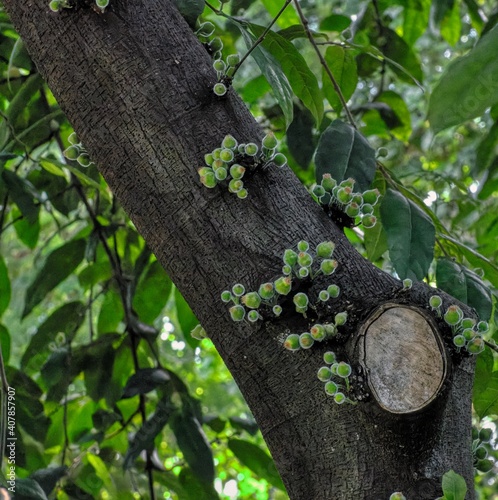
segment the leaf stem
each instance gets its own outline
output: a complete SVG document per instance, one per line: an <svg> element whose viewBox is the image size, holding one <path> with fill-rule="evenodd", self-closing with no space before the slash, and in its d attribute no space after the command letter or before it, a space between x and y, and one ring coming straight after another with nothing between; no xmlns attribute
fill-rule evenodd
<svg viewBox="0 0 498 500"><path fill-rule="evenodd" d="M353 117L348 107L339 85L332 73L319 48L309 28L309 23L302 10L298 0L294 0L294 3L304 29L310 42L316 53L324 70L327 74L342 105L346 113L348 120L353 128L357 129L357 127Z"/></svg>

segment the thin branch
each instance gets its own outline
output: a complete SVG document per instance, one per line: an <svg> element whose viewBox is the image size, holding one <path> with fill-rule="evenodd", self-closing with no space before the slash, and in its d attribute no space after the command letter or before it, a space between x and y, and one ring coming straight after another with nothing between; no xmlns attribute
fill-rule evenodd
<svg viewBox="0 0 498 500"><path fill-rule="evenodd" d="M309 28L309 24L307 18L305 17L298 0L294 0L294 3L304 29L310 42L314 49L319 59L321 64L330 80L346 114L349 122L356 129L357 127L353 117L348 107L339 85L332 73L319 48Z"/></svg>

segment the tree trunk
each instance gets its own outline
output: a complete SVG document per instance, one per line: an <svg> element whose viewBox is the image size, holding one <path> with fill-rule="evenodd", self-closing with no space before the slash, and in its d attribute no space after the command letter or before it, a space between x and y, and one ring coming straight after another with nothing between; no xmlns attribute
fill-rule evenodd
<svg viewBox="0 0 498 500"><path fill-rule="evenodd" d="M101 15L88 8L50 12L47 0L4 0L8 10L34 61L107 182L207 331L228 366L256 418L291 498L298 499L387 499L393 491L402 491L409 499L433 499L440 494L441 475L452 468L464 476L472 492L473 476L470 448L472 361L452 352L450 331L431 313L427 303L434 290L417 283L405 292L400 282L371 265L356 252L339 229L316 204L289 169L271 168L248 179L249 198L242 200L220 188L209 190L200 185L197 173L205 154L218 146L227 132L243 142L259 142L263 133L232 89L226 98L216 98L211 90L216 78L208 54L169 0L111 0L111 8ZM304 238L313 246L324 240L334 240L339 266L332 280L342 288L332 306L322 307L314 318L287 311L280 320L233 323L219 293L237 282L252 290L280 273L282 252ZM355 405L335 405L316 377L324 352L331 349L353 366L353 391L361 401ZM283 334L306 331L314 319L324 322L345 309L349 318L337 340L295 353L282 349ZM391 369L403 372L403 382L394 383L383 363L397 358ZM326 281L313 282L309 294L316 295ZM456 301L440 293L446 305ZM425 389L412 391L414 383Z"/></svg>

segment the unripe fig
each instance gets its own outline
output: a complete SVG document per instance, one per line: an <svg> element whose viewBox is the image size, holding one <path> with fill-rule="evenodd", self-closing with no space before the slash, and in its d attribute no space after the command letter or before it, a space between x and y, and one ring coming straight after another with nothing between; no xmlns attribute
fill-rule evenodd
<svg viewBox="0 0 498 500"><path fill-rule="evenodd" d="M374 210L373 206L371 204L365 203L364 203L361 208L362 212L365 214L373 214Z"/></svg>
<svg viewBox="0 0 498 500"><path fill-rule="evenodd" d="M238 322L243 320L245 316L245 310L243 306L239 305L235 305L231 307L230 306L229 310L232 320Z"/></svg>
<svg viewBox="0 0 498 500"><path fill-rule="evenodd" d="M347 314L344 310L343 312L337 313L335 316L335 325L337 326L341 326L345 324L347 320Z"/></svg>
<svg viewBox="0 0 498 500"><path fill-rule="evenodd" d="M437 295L430 296L429 303L432 309L437 309L442 305L442 301L441 297Z"/></svg>
<svg viewBox="0 0 498 500"><path fill-rule="evenodd" d="M298 334L291 334L285 339L284 344L284 348L285 348L291 351L296 351L300 349L299 336Z"/></svg>
<svg viewBox="0 0 498 500"><path fill-rule="evenodd" d="M319 199L320 199L324 196L326 192L324 188L320 185L315 185L313 188L312 193Z"/></svg>
<svg viewBox="0 0 498 500"><path fill-rule="evenodd" d="M261 298L265 300L269 300L273 297L275 293L273 283L269 282L263 284L259 286L258 292Z"/></svg>
<svg viewBox="0 0 498 500"><path fill-rule="evenodd" d="M403 280L403 290L404 288L406 290L411 289L413 283L411 279L407 278Z"/></svg>
<svg viewBox="0 0 498 500"><path fill-rule="evenodd" d="M346 378L350 376L352 371L351 366L347 363L342 361L338 364L337 369L337 375L342 378Z"/></svg>
<svg viewBox="0 0 498 500"><path fill-rule="evenodd" d="M485 459L483 460L479 460L475 467L478 470L482 472L488 472L492 470L494 466L494 461L493 461L489 459Z"/></svg>
<svg viewBox="0 0 498 500"><path fill-rule="evenodd" d="M345 395L341 392L337 392L334 396L334 400L336 404L341 404L345 403L347 399Z"/></svg>
<svg viewBox="0 0 498 500"><path fill-rule="evenodd" d="M333 259L326 259L321 262L320 267L320 268L324 275L328 276L329 275L333 274L338 265L337 261Z"/></svg>
<svg viewBox="0 0 498 500"><path fill-rule="evenodd" d="M222 59L218 59L213 62L213 68L217 71L221 73L224 73L226 69L226 65L224 61Z"/></svg>
<svg viewBox="0 0 498 500"><path fill-rule="evenodd" d="M335 248L335 244L331 241L325 241L320 243L319 243L316 248L316 253L319 257L327 259L331 257L333 253Z"/></svg>
<svg viewBox="0 0 498 500"><path fill-rule="evenodd" d="M239 297L241 297L245 292L245 287L241 284L235 284L232 288L232 292L234 296Z"/></svg>
<svg viewBox="0 0 498 500"><path fill-rule="evenodd" d="M293 296L293 301L296 306L297 307L302 309L308 307L309 301L308 296L304 293L300 292Z"/></svg>
<svg viewBox="0 0 498 500"><path fill-rule="evenodd" d="M473 329L476 323L476 320L472 318L464 318L460 324L461 328L466 329Z"/></svg>
<svg viewBox="0 0 498 500"><path fill-rule="evenodd" d="M354 187L355 181L356 180L351 177L348 178L343 180L342 180L340 184L340 187L344 188L347 187L352 189Z"/></svg>
<svg viewBox="0 0 498 500"><path fill-rule="evenodd" d="M275 136L272 132L270 132L263 138L262 143L262 145L266 148L271 150L272 149L277 148L275 147L279 144Z"/></svg>
<svg viewBox="0 0 498 500"><path fill-rule="evenodd" d="M209 46L210 50L214 53L216 52L220 52L223 48L223 44L222 40L218 37L214 37L209 43Z"/></svg>
<svg viewBox="0 0 498 500"><path fill-rule="evenodd" d="M242 166L238 164L233 164L230 168L230 174L232 178L237 180L242 178L243 177L246 170L245 167Z"/></svg>
<svg viewBox="0 0 498 500"><path fill-rule="evenodd" d="M298 242L297 247L299 252L306 252L309 248L309 244L307 241L303 240L302 240Z"/></svg>
<svg viewBox="0 0 498 500"><path fill-rule="evenodd" d="M364 201L361 193L353 193L353 196L351 200L351 203L355 203L359 205L360 207L363 205Z"/></svg>
<svg viewBox="0 0 498 500"><path fill-rule="evenodd" d="M318 341L322 341L325 339L326 335L325 328L320 324L316 324L310 329L310 333L314 340Z"/></svg>
<svg viewBox="0 0 498 500"><path fill-rule="evenodd" d="M345 212L349 217L354 218L359 215L360 211L360 207L357 203L352 201L352 202L347 205L345 209Z"/></svg>
<svg viewBox="0 0 498 500"><path fill-rule="evenodd" d="M466 340L464 336L462 335L457 335L453 338L453 342L456 347L460 348L465 346L466 342Z"/></svg>
<svg viewBox="0 0 498 500"><path fill-rule="evenodd" d="M343 204L347 204L351 202L353 194L352 193L352 189L349 187L345 187L339 189L336 196L339 202Z"/></svg>
<svg viewBox="0 0 498 500"><path fill-rule="evenodd" d="M239 199L243 199L247 198L248 194L248 193L247 189L243 188L241 188L241 189L236 192L238 193L236 193Z"/></svg>
<svg viewBox="0 0 498 500"><path fill-rule="evenodd" d="M406 497L402 494L404 493L399 492L395 492L390 495L389 500L406 500Z"/></svg>
<svg viewBox="0 0 498 500"><path fill-rule="evenodd" d="M314 340L309 332L303 332L299 337L299 343L301 348L304 349L308 349L312 347L314 343Z"/></svg>
<svg viewBox="0 0 498 500"><path fill-rule="evenodd" d="M488 457L488 452L484 446L479 446L475 451L474 453L476 458L479 460L482 460Z"/></svg>
<svg viewBox="0 0 498 500"><path fill-rule="evenodd" d="M326 334L328 338L334 337L337 333L337 329L335 325L333 324L325 324L324 326Z"/></svg>
<svg viewBox="0 0 498 500"><path fill-rule="evenodd" d="M224 83L219 82L214 85L213 90L216 95L220 97L225 95L227 92L227 88Z"/></svg>
<svg viewBox="0 0 498 500"><path fill-rule="evenodd" d="M332 177L330 174L324 174L322 177L321 185L326 191L331 192L334 187L336 187L337 183Z"/></svg>
<svg viewBox="0 0 498 500"><path fill-rule="evenodd" d="M208 188L213 188L216 186L217 182L214 171L211 171L200 177L200 180L203 185Z"/></svg>
<svg viewBox="0 0 498 500"><path fill-rule="evenodd" d="M280 316L282 312L282 308L281 306L277 304L278 305L273 306L272 310L276 317Z"/></svg>
<svg viewBox="0 0 498 500"><path fill-rule="evenodd" d="M52 0L49 4L49 8L54 12L58 12L60 8L60 1L58 0Z"/></svg>
<svg viewBox="0 0 498 500"><path fill-rule="evenodd" d="M203 327L199 324L194 327L194 328L190 333L190 334L194 339L198 340L202 340L205 338L207 338L207 334Z"/></svg>
<svg viewBox="0 0 498 500"><path fill-rule="evenodd" d="M317 376L320 381L325 382L329 381L332 375L329 367L325 366L324 366L318 369Z"/></svg>
<svg viewBox="0 0 498 500"><path fill-rule="evenodd" d="M212 168L208 167L201 167L198 169L198 173L200 177L204 176L209 172L213 172Z"/></svg>
<svg viewBox="0 0 498 500"><path fill-rule="evenodd" d="M364 228L370 228L374 227L377 221L377 218L373 215L371 215L367 214L363 216L361 222L363 224Z"/></svg>
<svg viewBox="0 0 498 500"><path fill-rule="evenodd" d="M240 58L239 54L231 54L227 56L227 63L228 65L233 67L240 63Z"/></svg>
<svg viewBox="0 0 498 500"><path fill-rule="evenodd" d="M473 425L472 430L472 440L476 440L480 438L479 430L475 427Z"/></svg>
<svg viewBox="0 0 498 500"><path fill-rule="evenodd" d="M363 192L362 195L365 204L375 205L380 197L380 193L378 189L374 189Z"/></svg>
<svg viewBox="0 0 498 500"><path fill-rule="evenodd" d="M291 266L290 266L286 264L282 268L282 273L287 276L292 274L292 270Z"/></svg>
<svg viewBox="0 0 498 500"><path fill-rule="evenodd" d="M238 179L231 179L228 187L229 191L233 193L236 193L242 189L244 184L242 180Z"/></svg>
<svg viewBox="0 0 498 500"><path fill-rule="evenodd" d="M486 442L490 442L493 432L493 430L489 428L482 428L479 432L478 434L478 438L483 442L488 443Z"/></svg>
<svg viewBox="0 0 498 500"><path fill-rule="evenodd" d="M472 328L465 328L461 333L462 336L464 337L466 341L469 341L473 339L477 334Z"/></svg>
<svg viewBox="0 0 498 500"><path fill-rule="evenodd" d="M292 285L292 281L290 277L288 276L284 276L286 277L281 277L277 279L274 283L274 286L277 293L281 295L286 295L290 292Z"/></svg>
<svg viewBox="0 0 498 500"><path fill-rule="evenodd" d="M214 160L219 160L220 158L220 154L222 150L222 148L216 148L212 151L211 155L212 154Z"/></svg>
<svg viewBox="0 0 498 500"><path fill-rule="evenodd" d="M228 149L232 150L236 148L238 144L237 140L230 134L229 134L224 137L224 138L222 142L222 148L224 149Z"/></svg>
<svg viewBox="0 0 498 500"><path fill-rule="evenodd" d="M332 381L328 381L325 385L325 391L328 395L333 396L337 393L338 389L338 385L334 382Z"/></svg>
<svg viewBox="0 0 498 500"><path fill-rule="evenodd" d="M335 353L331 351L328 351L324 353L323 358L325 362L326 363L330 365L331 365L336 362L336 357Z"/></svg>
<svg viewBox="0 0 498 500"><path fill-rule="evenodd" d="M287 163L287 158L281 153L277 153L272 159L273 163L278 167L284 167Z"/></svg>
<svg viewBox="0 0 498 500"><path fill-rule="evenodd" d="M220 158L222 161L227 163L232 161L234 157L233 151L229 149L222 149L220 153Z"/></svg>
<svg viewBox="0 0 498 500"><path fill-rule="evenodd" d="M227 303L231 301L232 299L232 295L230 291L228 290L226 290L221 293L221 300L225 303Z"/></svg>
<svg viewBox="0 0 498 500"><path fill-rule="evenodd" d="M319 292L319 300L323 302L325 302L329 300L330 298L330 296L327 290L323 290Z"/></svg>
<svg viewBox="0 0 498 500"><path fill-rule="evenodd" d="M206 37L207 37L211 36L214 32L215 28L214 24L210 22L203 22L199 27L196 32L196 34Z"/></svg>
<svg viewBox="0 0 498 500"><path fill-rule="evenodd" d="M78 158L80 149L78 146L74 145L73 146L69 146L63 153L66 158L71 160L75 160Z"/></svg>
<svg viewBox="0 0 498 500"><path fill-rule="evenodd" d="M298 272L298 276L302 279L303 279L309 276L309 268L303 267L301 267Z"/></svg>
<svg viewBox="0 0 498 500"><path fill-rule="evenodd" d="M215 172L215 176L218 181L222 181L226 179L228 174L228 172L226 168L222 167L218 168L217 168Z"/></svg>
<svg viewBox="0 0 498 500"><path fill-rule="evenodd" d="M253 143L249 143L245 145L244 149L244 153L249 156L254 156L258 153L258 149L259 149L257 145Z"/></svg>
<svg viewBox="0 0 498 500"><path fill-rule="evenodd" d="M211 166L213 163L214 159L212 153L209 153L204 155L204 158L206 165Z"/></svg>
<svg viewBox="0 0 498 500"><path fill-rule="evenodd" d="M261 298L257 292L250 292L242 296L241 301L244 305L250 309L257 309L261 304Z"/></svg>
<svg viewBox="0 0 498 500"><path fill-rule="evenodd" d="M444 319L445 321L448 325L453 326L459 324L460 322L463 318L463 313L460 308L456 305L450 305L444 315Z"/></svg>
<svg viewBox="0 0 498 500"><path fill-rule="evenodd" d="M286 264L292 267L296 264L298 259L298 255L294 250L290 249L286 249L284 252L283 259L284 264Z"/></svg>
<svg viewBox="0 0 498 500"><path fill-rule="evenodd" d="M485 333L489 330L489 326L487 322L485 321L479 321L479 322L477 325L477 329L480 334Z"/></svg>
<svg viewBox="0 0 498 500"><path fill-rule="evenodd" d="M483 339L479 337L475 337L475 338L468 342L467 346L466 347L467 351L472 354L478 354L483 351L485 347L485 343Z"/></svg>
<svg viewBox="0 0 498 500"><path fill-rule="evenodd" d="M261 317L257 310L251 310L247 313L247 317L248 321L253 322L254 322L258 321Z"/></svg>
<svg viewBox="0 0 498 500"><path fill-rule="evenodd" d="M300 251L302 252L299 252L297 261L300 267L309 267L313 264L313 259L311 255L305 251Z"/></svg>
<svg viewBox="0 0 498 500"><path fill-rule="evenodd" d="M332 298L336 298L338 297L340 293L340 289L338 285L333 284L328 286L327 291L328 292L330 297Z"/></svg>

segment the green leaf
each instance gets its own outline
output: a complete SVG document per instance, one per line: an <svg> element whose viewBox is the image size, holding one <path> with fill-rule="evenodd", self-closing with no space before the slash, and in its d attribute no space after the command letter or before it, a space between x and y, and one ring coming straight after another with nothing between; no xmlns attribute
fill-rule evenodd
<svg viewBox="0 0 498 500"><path fill-rule="evenodd" d="M172 286L172 282L158 261L154 261L149 267L137 287L133 300L133 308L143 322L148 323L152 323L160 314L167 302L171 292Z"/></svg>
<svg viewBox="0 0 498 500"><path fill-rule="evenodd" d="M84 289L88 289L93 286L99 283L103 283L111 279L113 275L113 271L109 260L105 260L101 262L96 262L88 264L78 275L78 279L80 284Z"/></svg>
<svg viewBox="0 0 498 500"><path fill-rule="evenodd" d="M305 60L292 43L273 31L269 31L266 35L262 43L263 47L278 61L290 84L295 94L305 105L311 112L318 127L323 117L323 98L316 78L309 68ZM265 30L264 27L250 23L249 27L256 37L260 37Z"/></svg>
<svg viewBox="0 0 498 500"><path fill-rule="evenodd" d="M99 335L110 332L115 332L124 317L124 312L121 298L118 292L113 289L109 289L105 295L100 311L97 323L97 328Z"/></svg>
<svg viewBox="0 0 498 500"><path fill-rule="evenodd" d="M462 23L460 15L460 2L454 2L454 4L450 10L446 13L440 24L440 32L442 37L452 46L456 45L460 38Z"/></svg>
<svg viewBox="0 0 498 500"><path fill-rule="evenodd" d="M198 341L192 338L190 334L191 331L199 322L190 307L185 300L177 288L174 293L177 315L177 319L182 331L184 339L192 348L198 345Z"/></svg>
<svg viewBox="0 0 498 500"><path fill-rule="evenodd" d="M175 408L168 397L160 400L153 415L147 420L137 432L130 442L128 450L124 459L123 465L124 471L133 466L134 461L140 454L144 450L152 451L154 447L154 441L156 437L162 430L170 418Z"/></svg>
<svg viewBox="0 0 498 500"><path fill-rule="evenodd" d="M84 320L85 316L86 307L83 303L75 301L65 304L53 312L38 328L36 332L31 338L28 346L25 350L21 360L21 368L38 371L41 367L49 350L49 344L55 341L56 337L59 332L64 332L67 341L71 341Z"/></svg>
<svg viewBox="0 0 498 500"><path fill-rule="evenodd" d="M451 126L459 124L484 113L487 108L498 103L498 86L495 76L498 72L498 59L494 56L498 48L498 24L478 41L475 47L464 56L457 59L450 65L437 84L430 98L429 105L428 118L432 129L437 132Z"/></svg>
<svg viewBox="0 0 498 500"><path fill-rule="evenodd" d="M208 483L199 479L189 467L183 467L179 475L179 481L182 488L185 493L185 496L179 497L183 500L219 500L219 497L214 487L213 483Z"/></svg>
<svg viewBox="0 0 498 500"><path fill-rule="evenodd" d="M424 33L428 26L431 4L431 0L406 0L404 10L403 33L403 38L411 47L419 37Z"/></svg>
<svg viewBox="0 0 498 500"><path fill-rule="evenodd" d="M117 387L112 380L113 368L116 352L112 344L117 336L109 334L99 338L93 343L84 347L84 353L81 359L88 359L87 363L82 361L86 391L89 396L96 402L105 397L110 407L111 405L120 398L121 387Z"/></svg>
<svg viewBox="0 0 498 500"><path fill-rule="evenodd" d="M290 4L280 16L276 24L282 28L286 28L293 25L300 24L300 19L295 10ZM284 2L275 2L275 0L262 0L262 3L272 18L275 18L282 6Z"/></svg>
<svg viewBox="0 0 498 500"><path fill-rule="evenodd" d="M47 496L41 487L38 482L33 479L29 478L25 478L21 479L17 479L15 482L15 498L23 499L36 500L47 500Z"/></svg>
<svg viewBox="0 0 498 500"><path fill-rule="evenodd" d="M35 306L41 302L49 292L65 279L73 272L83 259L86 245L84 239L78 239L69 242L59 247L50 253L45 262L26 292L25 306L22 315L23 318L29 314Z"/></svg>
<svg viewBox="0 0 498 500"><path fill-rule="evenodd" d="M170 381L170 375L165 371L158 368L143 368L145 369L140 369L129 378L123 391L122 399L123 399L132 397L139 394L145 394L155 389L158 385L162 385Z"/></svg>
<svg viewBox="0 0 498 500"><path fill-rule="evenodd" d="M481 419L489 415L498 415L498 371L494 371L489 379L485 390L474 396L473 403L475 411Z"/></svg>
<svg viewBox="0 0 498 500"><path fill-rule="evenodd" d="M467 486L463 477L456 473L452 469L443 475L442 482L442 487L445 500L465 500L466 495L467 491Z"/></svg>
<svg viewBox="0 0 498 500"><path fill-rule="evenodd" d="M49 467L44 469L40 469L31 474L30 478L36 481L42 488L46 495L49 495L54 489L58 481L67 474L68 468L65 466L60 466L58 467Z"/></svg>
<svg viewBox="0 0 498 500"><path fill-rule="evenodd" d="M475 309L479 315L481 319L486 320L490 319L492 308L492 301L491 292L478 275L465 267L451 260L442 258L437 261L436 276L437 286L461 301L467 304Z"/></svg>
<svg viewBox="0 0 498 500"><path fill-rule="evenodd" d="M386 119L381 112L381 116L389 127L391 132L394 136L396 138L405 142L409 140L412 132L411 121L411 116L407 106L402 97L398 94L392 91L384 91L375 101L387 104L394 113L397 119L397 123L391 125Z"/></svg>
<svg viewBox="0 0 498 500"><path fill-rule="evenodd" d="M376 165L375 152L368 142L359 132L349 125L339 120L334 120L321 135L317 148L315 158L317 182L321 182L323 174L328 173L339 182L350 177L356 180L355 187L363 191L369 188L375 175Z"/></svg>
<svg viewBox="0 0 498 500"><path fill-rule="evenodd" d="M194 28L198 17L202 14L205 6L205 0L174 0L177 7L181 14L192 28Z"/></svg>
<svg viewBox="0 0 498 500"><path fill-rule="evenodd" d="M116 486L115 486L109 470L104 461L98 456L91 453L88 453L86 456L88 463L93 467L98 478L102 480L103 485L112 497L116 498L117 496Z"/></svg>
<svg viewBox="0 0 498 500"><path fill-rule="evenodd" d="M336 14L332 14L322 19L319 26L319 30L335 32L341 32L348 28L351 24L351 19L346 16Z"/></svg>
<svg viewBox="0 0 498 500"><path fill-rule="evenodd" d="M245 418L238 417L234 416L229 418L230 425L235 429L239 430L243 430L247 432L253 436L258 432L259 428L258 424L254 420Z"/></svg>
<svg viewBox="0 0 498 500"><path fill-rule="evenodd" d="M11 295L11 291L10 280L8 275L8 271L4 261L0 254L0 316L4 313L8 306L10 302Z"/></svg>
<svg viewBox="0 0 498 500"><path fill-rule="evenodd" d="M251 55L270 85L272 92L284 115L287 128L293 120L293 92L288 80L277 60L262 46L257 46L251 53ZM236 24L241 32L248 50L252 47L256 40L256 37L247 31L244 24L237 22Z"/></svg>
<svg viewBox="0 0 498 500"><path fill-rule="evenodd" d="M14 223L14 228L17 235L20 240L30 249L34 249L37 245L41 228L39 221L40 220L36 220L32 225L26 218L21 218ZM12 211L12 218L15 219L22 214L20 212L15 206Z"/></svg>
<svg viewBox="0 0 498 500"><path fill-rule="evenodd" d="M479 398L481 394L485 391L492 377L494 361L493 354L491 349L486 349L477 356L475 371L473 390L473 399L474 401Z"/></svg>
<svg viewBox="0 0 498 500"><path fill-rule="evenodd" d="M328 46L324 56L326 63L340 88L345 101L347 102L353 94L357 86L358 80L356 61L352 51L339 46ZM342 108L342 103L325 69L322 69L322 73L323 91L326 98L338 115Z"/></svg>
<svg viewBox="0 0 498 500"><path fill-rule="evenodd" d="M11 340L10 335L8 329L4 325L0 324L0 346L3 362L4 364L8 364L10 356Z"/></svg>
<svg viewBox="0 0 498 500"><path fill-rule="evenodd" d="M407 83L412 84L414 79L418 83L423 81L423 74L420 62L416 54L408 44L397 33L390 29L384 27L382 31L382 45L379 47L386 58L386 61L399 78ZM400 65L403 69L401 69L396 65ZM393 61L398 64L392 64Z"/></svg>
<svg viewBox="0 0 498 500"><path fill-rule="evenodd" d="M490 168L497 155L498 135L498 122L495 122L489 130L487 134L478 145L475 164L472 173L477 176Z"/></svg>
<svg viewBox="0 0 498 500"><path fill-rule="evenodd" d="M169 425L174 433L177 443L194 475L204 482L211 483L214 479L215 474L212 450L210 445L199 422L195 416L188 411L174 413Z"/></svg>
<svg viewBox="0 0 498 500"><path fill-rule="evenodd" d="M248 441L237 439L229 439L228 443L228 447L240 462L251 470L259 477L269 482L269 483L283 491L286 491L272 459L266 452L256 445Z"/></svg>
<svg viewBox="0 0 498 500"><path fill-rule="evenodd" d="M426 276L434 255L435 231L433 223L427 215L410 200L406 198L400 193L389 188L383 198L380 209L382 224L386 232L390 258L400 279L408 278L417 280L421 280Z"/></svg>
<svg viewBox="0 0 498 500"><path fill-rule="evenodd" d="M364 243L367 255L367 257L371 262L375 262L382 257L382 256L388 249L387 236L385 231L381 223L377 222L374 227L364 230Z"/></svg>
<svg viewBox="0 0 498 500"><path fill-rule="evenodd" d="M303 169L307 169L312 159L315 149L315 140L313 134L313 125L314 121L310 112L304 106L298 105L294 105L294 118L287 131L286 138L287 146L293 158Z"/></svg>
<svg viewBox="0 0 498 500"><path fill-rule="evenodd" d="M12 198L29 224L33 224L38 221L38 219L40 208L33 196L31 188L29 184L15 173L5 169L2 172L1 177L7 188L9 196Z"/></svg>
<svg viewBox="0 0 498 500"><path fill-rule="evenodd" d="M449 13L453 8L455 4L455 0L439 0L436 2L434 2L432 12L432 18L437 27L441 22Z"/></svg>

